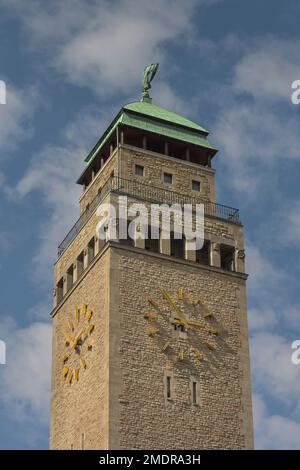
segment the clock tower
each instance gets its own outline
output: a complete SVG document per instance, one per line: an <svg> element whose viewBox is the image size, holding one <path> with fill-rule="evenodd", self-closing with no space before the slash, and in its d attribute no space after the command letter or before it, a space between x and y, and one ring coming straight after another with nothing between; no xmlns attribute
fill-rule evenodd
<svg viewBox="0 0 300 470"><path fill-rule="evenodd" d="M52 390L50 447L54 449L247 449L253 448L252 413L246 299L243 230L238 210L215 202L215 172L211 163L217 151L209 143L207 130L188 119L154 104L149 95L150 83L157 71L157 64L153 64L144 70L141 100L123 106L85 159L86 165L77 182L82 188L79 218L59 246L54 275ZM150 215L146 237L141 237L141 225L134 224L134 236L121 237L120 228L124 223L119 201L130 207L136 202L150 211L152 205L168 205L201 204L204 209L204 242L200 249L191 249L187 239L177 237L175 215L170 212L170 235L165 238L160 217L155 236ZM99 208L109 203L117 212L113 220L114 237L110 236L109 220L103 226L104 237L99 235ZM133 224L129 209L125 226Z"/></svg>

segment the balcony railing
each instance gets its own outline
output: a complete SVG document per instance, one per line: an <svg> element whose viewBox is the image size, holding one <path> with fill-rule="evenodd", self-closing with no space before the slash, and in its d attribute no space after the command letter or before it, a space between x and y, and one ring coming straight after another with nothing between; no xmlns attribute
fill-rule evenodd
<svg viewBox="0 0 300 470"><path fill-rule="evenodd" d="M82 228L87 222L100 204L107 195L112 192L117 194L129 196L139 199L154 203L177 204L204 204L204 212L206 216L212 217L228 221L237 224L241 224L239 217L239 210L237 209L208 201L192 196L182 194L177 192L156 187L136 181L113 176L108 179L100 191L80 217L60 244L58 248L58 257L62 254L71 243Z"/></svg>

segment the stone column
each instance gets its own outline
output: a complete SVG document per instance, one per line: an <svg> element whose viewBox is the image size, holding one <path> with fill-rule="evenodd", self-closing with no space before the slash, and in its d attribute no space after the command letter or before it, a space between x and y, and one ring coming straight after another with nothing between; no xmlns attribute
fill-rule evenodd
<svg viewBox="0 0 300 470"><path fill-rule="evenodd" d="M163 254L170 255L171 253L171 241L170 239L166 239L162 238L162 233L161 231L160 238L160 252Z"/></svg>
<svg viewBox="0 0 300 470"><path fill-rule="evenodd" d="M194 249L189 249L189 242L190 241L186 240L185 249L185 259L187 260L196 262L196 250Z"/></svg>
<svg viewBox="0 0 300 470"><path fill-rule="evenodd" d="M220 243L213 242L212 244L211 242L211 254L210 252L211 265L215 267L221 267L220 250Z"/></svg>
<svg viewBox="0 0 300 470"><path fill-rule="evenodd" d="M238 250L238 248L235 253L235 267L237 272L241 273L245 273L245 250L243 249Z"/></svg>
<svg viewBox="0 0 300 470"><path fill-rule="evenodd" d="M147 148L147 136L144 135L142 139L142 148L145 149Z"/></svg>

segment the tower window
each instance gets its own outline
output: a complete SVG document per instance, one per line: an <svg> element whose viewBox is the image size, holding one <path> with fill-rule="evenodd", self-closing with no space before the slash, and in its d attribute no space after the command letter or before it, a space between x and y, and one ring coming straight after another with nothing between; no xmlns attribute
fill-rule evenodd
<svg viewBox="0 0 300 470"><path fill-rule="evenodd" d="M84 450L85 438L84 432L83 434L82 432L81 439L81 444L82 450Z"/></svg>
<svg viewBox="0 0 300 470"><path fill-rule="evenodd" d="M77 260L77 278L78 280L81 276L83 272L84 266L84 253L83 251L78 255Z"/></svg>
<svg viewBox="0 0 300 470"><path fill-rule="evenodd" d="M57 291L57 305L62 301L63 297L63 278L61 278L58 282L56 287Z"/></svg>
<svg viewBox="0 0 300 470"><path fill-rule="evenodd" d="M171 399L171 378L172 377L168 376L166 378L166 395L167 399Z"/></svg>
<svg viewBox="0 0 300 470"><path fill-rule="evenodd" d="M144 175L144 166L137 164L135 166L135 174L136 176L140 176L143 177Z"/></svg>
<svg viewBox="0 0 300 470"><path fill-rule="evenodd" d="M88 244L88 265L90 265L95 256L95 238L93 237Z"/></svg>
<svg viewBox="0 0 300 470"><path fill-rule="evenodd" d="M192 383L192 404L198 404L197 395L197 383L198 382L194 381Z"/></svg>
<svg viewBox="0 0 300 470"><path fill-rule="evenodd" d="M126 238L121 238L121 234L119 231L119 241L121 244L129 246L134 247L134 240L129 234L129 226L131 222L130 220L127 220L127 227ZM119 229L120 231L121 220L120 218L119 225ZM123 220L122 223L124 223Z"/></svg>
<svg viewBox="0 0 300 470"><path fill-rule="evenodd" d="M173 256L177 258L184 259L185 257L185 240L183 237L180 239L174 238L175 236L173 231L170 236L171 236L171 241L170 239L171 245L171 256Z"/></svg>
<svg viewBox="0 0 300 470"><path fill-rule="evenodd" d="M149 224L148 229L148 238L145 239L145 249L152 252L159 253L160 251L160 239L158 238L151 238L151 227Z"/></svg>
<svg viewBox="0 0 300 470"><path fill-rule="evenodd" d="M206 240L205 240L202 248L198 250L196 250L196 262L200 264L206 265L210 265L210 241Z"/></svg>
<svg viewBox="0 0 300 470"><path fill-rule="evenodd" d="M194 180L192 180L192 190L195 191L200 192L200 181Z"/></svg>
<svg viewBox="0 0 300 470"><path fill-rule="evenodd" d="M234 247L222 244L221 243L220 250L220 256L221 268L226 270L229 271L234 271L235 269L235 261L234 259L235 255L235 251Z"/></svg>
<svg viewBox="0 0 300 470"><path fill-rule="evenodd" d="M173 179L173 175L170 173L164 172L163 177L164 183L168 184L172 184Z"/></svg>
<svg viewBox="0 0 300 470"><path fill-rule="evenodd" d="M73 273L74 275L73 268L73 264L72 264L67 271L67 291L68 291L72 288L73 284Z"/></svg>

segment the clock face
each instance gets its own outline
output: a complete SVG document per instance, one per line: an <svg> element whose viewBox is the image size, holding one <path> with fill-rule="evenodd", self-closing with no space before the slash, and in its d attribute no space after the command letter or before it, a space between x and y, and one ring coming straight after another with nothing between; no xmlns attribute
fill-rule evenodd
<svg viewBox="0 0 300 470"><path fill-rule="evenodd" d="M220 326L216 320L213 313L202 302L198 297L186 292L181 288L172 294L166 289L160 288L157 296L147 298L148 308L144 313L144 317L147 322L146 331L147 335L153 339L160 350L160 352L168 356L175 365L184 361L190 361L193 363L198 363L209 360L213 352L217 349L218 345L217 337L221 332Z"/></svg>
<svg viewBox="0 0 300 470"><path fill-rule="evenodd" d="M63 331L64 341L66 351L62 358L62 378L66 384L72 385L71 384L78 381L81 373L88 367L88 354L92 351L93 345L92 340L92 336L95 326L92 322L93 311L85 304L82 304L81 308L75 306L74 314L68 321L67 328Z"/></svg>

